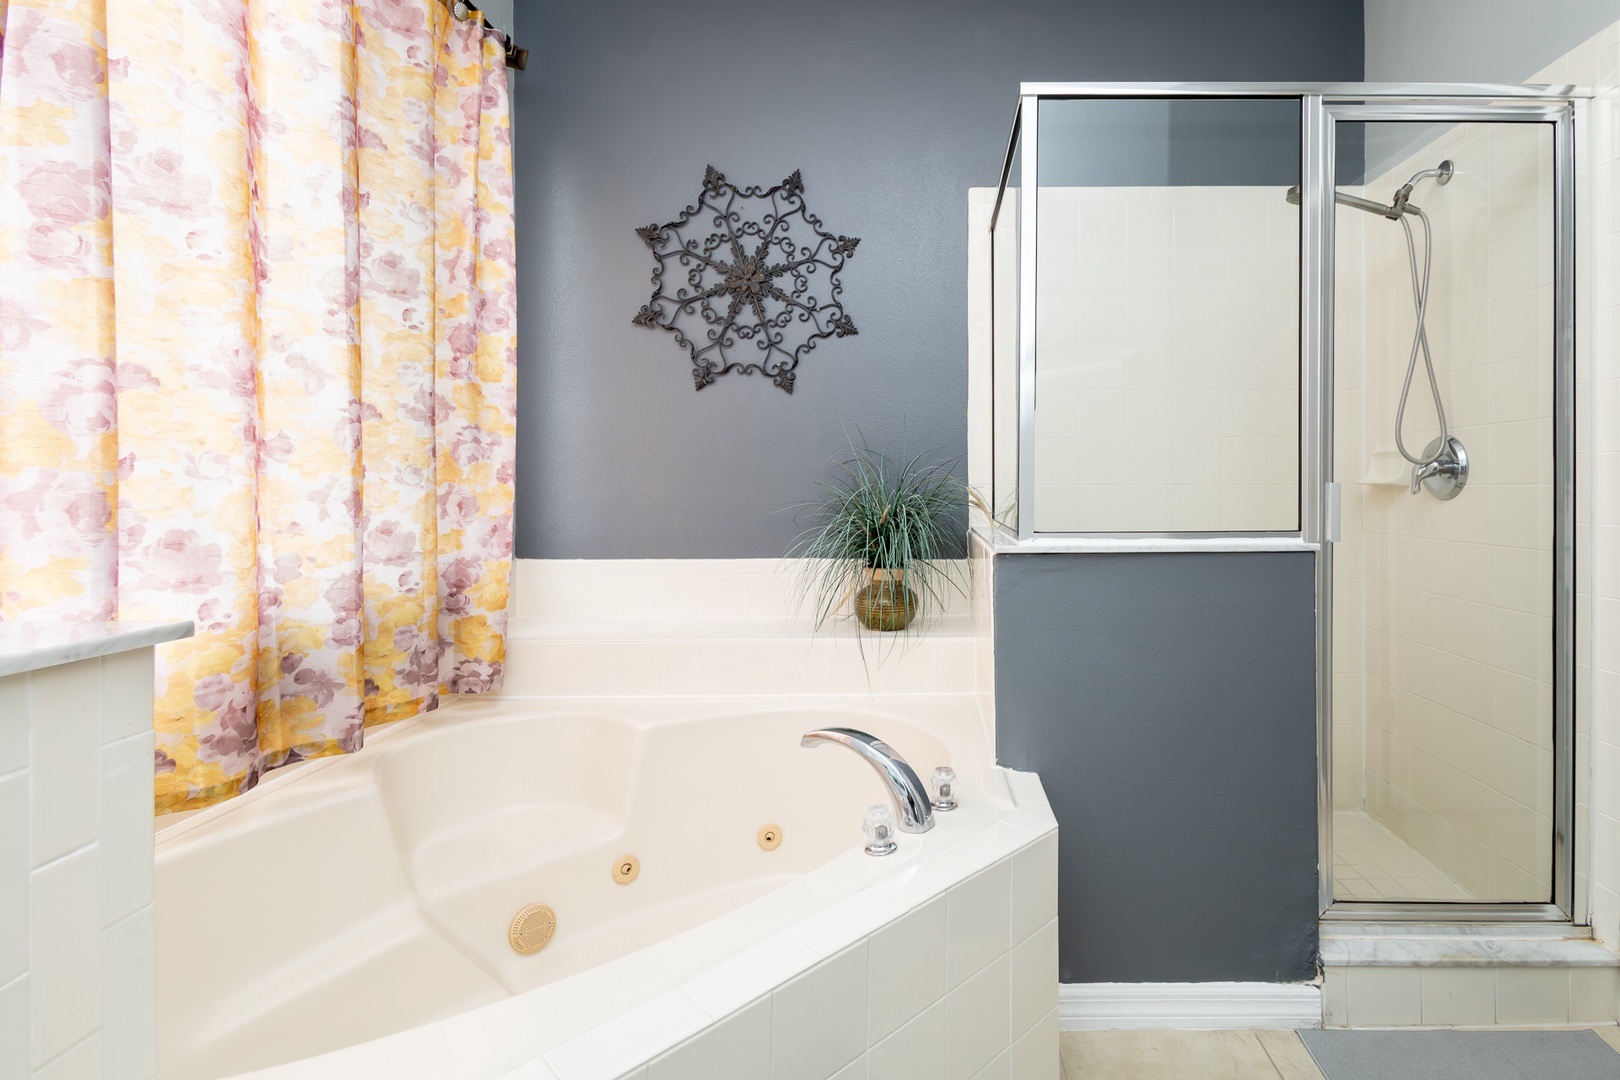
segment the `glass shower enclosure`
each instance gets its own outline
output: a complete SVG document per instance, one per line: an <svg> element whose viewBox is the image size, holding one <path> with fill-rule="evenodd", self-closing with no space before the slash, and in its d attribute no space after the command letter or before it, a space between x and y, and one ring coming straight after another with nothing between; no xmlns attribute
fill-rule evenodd
<svg viewBox="0 0 1620 1080"><path fill-rule="evenodd" d="M1321 905L1326 917L1566 921L1579 916L1574 879L1575 335L1575 94L1571 87L1211 84L1025 84L990 222L990 499L1000 543L1050 551L1309 551L1317 556Z"/></svg>

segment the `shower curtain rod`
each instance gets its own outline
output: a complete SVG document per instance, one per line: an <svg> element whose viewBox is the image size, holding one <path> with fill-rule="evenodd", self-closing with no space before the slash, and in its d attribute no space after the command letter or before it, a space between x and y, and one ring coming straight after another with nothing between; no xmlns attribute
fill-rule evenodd
<svg viewBox="0 0 1620 1080"><path fill-rule="evenodd" d="M476 17L480 19L485 30L494 32L500 35L504 44L505 55L508 67L521 71L525 69L529 50L517 47L510 34L500 30L491 24L476 5L465 0L440 0L449 7L453 17L461 21Z"/></svg>

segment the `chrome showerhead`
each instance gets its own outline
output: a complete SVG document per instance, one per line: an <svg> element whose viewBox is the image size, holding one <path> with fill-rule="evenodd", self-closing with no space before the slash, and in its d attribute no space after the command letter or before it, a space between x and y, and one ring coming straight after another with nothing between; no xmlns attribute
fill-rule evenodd
<svg viewBox="0 0 1620 1080"><path fill-rule="evenodd" d="M1335 190L1334 198L1337 203L1353 207L1397 221L1408 210L1408 199L1415 185L1423 179L1434 178L1439 185L1448 184L1454 174L1454 164L1447 158L1437 168L1420 171L1398 190L1388 206ZM1300 187L1296 185L1287 189L1285 196L1287 203L1299 205L1301 200Z"/></svg>
<svg viewBox="0 0 1620 1080"><path fill-rule="evenodd" d="M1409 197L1416 184L1425 179L1434 178L1439 186L1447 185L1454 174L1454 166L1451 160L1445 159L1436 168L1417 171L1404 185L1397 190L1386 216L1393 220L1399 218L1406 210Z"/></svg>

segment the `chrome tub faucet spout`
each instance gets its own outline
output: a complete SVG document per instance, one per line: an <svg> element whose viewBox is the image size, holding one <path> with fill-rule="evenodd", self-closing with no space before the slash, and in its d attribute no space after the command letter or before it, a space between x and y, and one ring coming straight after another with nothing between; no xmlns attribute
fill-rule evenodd
<svg viewBox="0 0 1620 1080"><path fill-rule="evenodd" d="M812 748L831 743L845 746L865 759L880 776L887 787L903 833L923 833L931 829L935 822L927 788L909 764L893 749L875 736L855 729L834 727L807 732L801 739L801 747Z"/></svg>

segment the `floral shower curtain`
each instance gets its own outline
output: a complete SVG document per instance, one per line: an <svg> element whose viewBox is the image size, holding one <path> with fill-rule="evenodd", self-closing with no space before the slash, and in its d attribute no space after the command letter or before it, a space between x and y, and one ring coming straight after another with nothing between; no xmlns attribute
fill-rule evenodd
<svg viewBox="0 0 1620 1080"><path fill-rule="evenodd" d="M473 20L457 22L438 0L285 3L274 0L0 0L0 593L0 619L194 619L196 637L160 648L156 693L156 798L160 812L203 806L250 788L269 767L359 748L365 727L435 708L442 694L487 691L501 682L511 541L515 392L513 205L504 49Z"/></svg>

